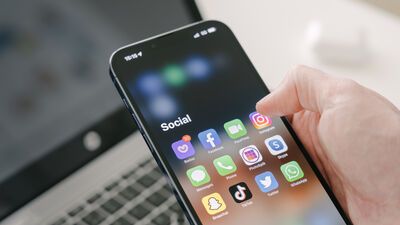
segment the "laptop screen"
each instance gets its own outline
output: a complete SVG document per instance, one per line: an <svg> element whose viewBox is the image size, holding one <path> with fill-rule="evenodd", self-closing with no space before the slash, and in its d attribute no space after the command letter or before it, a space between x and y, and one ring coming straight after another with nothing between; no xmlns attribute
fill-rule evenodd
<svg viewBox="0 0 400 225"><path fill-rule="evenodd" d="M17 0L4 0L0 9L0 67L2 71L0 78L0 189L7 180L15 178L21 170L37 162L79 133L119 109L123 105L107 75L109 54L120 46L196 21L185 0L158 1L154 0L109 1L105 0L70 0L66 1L36 0L27 1ZM6 197L0 192L0 219L10 212L13 205L2 200Z"/></svg>

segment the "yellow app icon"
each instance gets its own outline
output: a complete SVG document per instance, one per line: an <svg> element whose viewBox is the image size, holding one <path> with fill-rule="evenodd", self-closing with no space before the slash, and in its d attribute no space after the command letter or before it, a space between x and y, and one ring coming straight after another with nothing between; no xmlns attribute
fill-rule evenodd
<svg viewBox="0 0 400 225"><path fill-rule="evenodd" d="M213 215L223 211L226 209L226 205L219 193L213 193L211 194L206 196L202 198L202 202L208 214Z"/></svg>

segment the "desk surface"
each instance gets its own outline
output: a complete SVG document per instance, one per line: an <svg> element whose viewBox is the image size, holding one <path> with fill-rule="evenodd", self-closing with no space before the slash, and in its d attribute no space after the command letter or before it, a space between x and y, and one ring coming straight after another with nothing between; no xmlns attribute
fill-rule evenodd
<svg viewBox="0 0 400 225"><path fill-rule="evenodd" d="M353 79L385 96L400 108L400 43L400 17L361 1L341 0L328 0L324 1L314 0L293 1L287 0L278 1L266 0L243 1L235 0L198 0L197 3L205 19L216 19L227 23L235 33L267 85L272 88L276 86L283 77L288 69L297 64L304 64L313 66L332 74ZM318 21L334 26L344 32L351 32L356 28L362 28L367 36L370 58L367 63L356 65L335 65L320 61L312 55L305 45L305 32L311 21Z"/></svg>

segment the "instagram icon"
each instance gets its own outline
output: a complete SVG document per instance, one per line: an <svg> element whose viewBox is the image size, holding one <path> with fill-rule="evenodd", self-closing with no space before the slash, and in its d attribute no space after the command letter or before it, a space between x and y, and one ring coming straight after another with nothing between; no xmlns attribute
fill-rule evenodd
<svg viewBox="0 0 400 225"><path fill-rule="evenodd" d="M273 123L272 122L271 118L268 117L261 114L257 112L254 112L250 114L249 117L253 125L256 129L261 129L269 126Z"/></svg>

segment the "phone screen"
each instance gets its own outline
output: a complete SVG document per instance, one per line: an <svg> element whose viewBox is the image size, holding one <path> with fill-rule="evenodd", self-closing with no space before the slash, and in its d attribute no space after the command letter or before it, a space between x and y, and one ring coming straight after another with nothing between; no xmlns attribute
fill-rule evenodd
<svg viewBox="0 0 400 225"><path fill-rule="evenodd" d="M160 158L197 223L206 224L316 224L334 225L346 224L342 211L326 186L316 173L315 167L304 154L301 147L284 118L264 116L254 111L257 100L268 94L268 90L231 31L222 22L208 21L157 38L124 48L115 53L111 61L112 69L143 127L144 132Z"/></svg>

